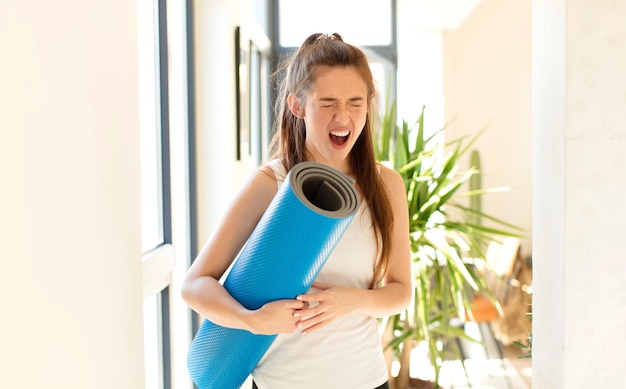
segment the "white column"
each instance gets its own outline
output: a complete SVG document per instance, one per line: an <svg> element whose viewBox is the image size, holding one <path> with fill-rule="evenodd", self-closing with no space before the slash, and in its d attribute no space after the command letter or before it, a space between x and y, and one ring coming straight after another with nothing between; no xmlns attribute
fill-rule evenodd
<svg viewBox="0 0 626 389"><path fill-rule="evenodd" d="M80 389L139 389L144 385L140 208L136 2L123 0L101 1L65 0L56 2L27 0L23 1L2 1L0 5L0 175L0 387L7 389Z"/></svg>
<svg viewBox="0 0 626 389"><path fill-rule="evenodd" d="M534 153L533 168L533 261L534 268L533 329L533 388L580 388L623 387L626 382L623 364L623 351L626 346L626 337L624 329L626 293L626 260L623 247L626 240L626 204L623 199L626 186L626 89L626 4L615 1L586 2L561 0L534 0L533 5L533 120Z"/></svg>

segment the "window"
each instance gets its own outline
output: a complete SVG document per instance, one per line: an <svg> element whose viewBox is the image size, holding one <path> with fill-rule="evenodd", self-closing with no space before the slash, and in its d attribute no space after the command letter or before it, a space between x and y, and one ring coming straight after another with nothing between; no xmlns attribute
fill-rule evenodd
<svg viewBox="0 0 626 389"><path fill-rule="evenodd" d="M163 222L163 174L161 112L160 98L161 94L160 78L158 4L152 0L138 0L138 28L140 121L141 168L142 218L142 252L146 252L161 245L164 239Z"/></svg>
<svg viewBox="0 0 626 389"><path fill-rule="evenodd" d="M389 46L394 42L392 27L392 0L317 0L313 3L308 4L306 11L306 17L303 17L301 0L278 0L278 5L280 29L279 41L281 46L288 47L295 47L300 45L306 37L314 33L339 33L346 41L359 46Z"/></svg>
<svg viewBox="0 0 626 389"><path fill-rule="evenodd" d="M188 49L190 32L189 19L191 2L187 0L137 0L138 28L138 57L141 155L142 248L144 308L145 389L187 388L192 386L185 365L186 351L192 334L192 318L189 310L180 299L174 298L191 259L191 196L192 176L190 172L191 160L188 69L190 63Z"/></svg>
<svg viewBox="0 0 626 389"><path fill-rule="evenodd" d="M166 4L165 0L137 0L138 25L139 117L140 129L142 238L144 293L144 327L145 383L147 389L167 389L172 387L171 374L170 303L169 296L175 257L172 241L170 167L168 87L168 65Z"/></svg>
<svg viewBox="0 0 626 389"><path fill-rule="evenodd" d="M396 99L396 70L397 66L396 17L396 0L318 0L306 9L306 17L302 17L301 6L301 0L273 0L274 17L277 22L274 39L278 44L279 57L287 55L295 48L299 46L308 36L314 33L339 33L346 42L360 47L367 55L381 96L382 110L386 99L392 100Z"/></svg>

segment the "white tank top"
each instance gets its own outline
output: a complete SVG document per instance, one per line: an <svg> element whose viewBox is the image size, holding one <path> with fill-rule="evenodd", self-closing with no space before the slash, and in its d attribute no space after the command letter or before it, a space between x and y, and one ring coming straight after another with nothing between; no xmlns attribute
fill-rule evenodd
<svg viewBox="0 0 626 389"><path fill-rule="evenodd" d="M384 357L379 328L378 320L369 316L354 314L333 322L319 330L302 336L299 332L278 335L276 339L257 366L252 375L259 389L373 389L388 381L388 374ZM321 282L368 289L373 277L376 255L376 237L372 226L369 208L362 202L359 212L328 259L317 279ZM278 185L282 184L286 175L285 169L279 160L274 160L269 163L276 177Z"/></svg>

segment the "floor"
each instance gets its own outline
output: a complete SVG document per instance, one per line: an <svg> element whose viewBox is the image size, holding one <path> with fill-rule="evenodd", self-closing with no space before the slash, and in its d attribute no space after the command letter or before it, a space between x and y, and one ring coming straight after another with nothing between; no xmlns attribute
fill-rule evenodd
<svg viewBox="0 0 626 389"><path fill-rule="evenodd" d="M530 359L521 359L517 358L519 353L515 346L509 346L505 348L505 357L503 361L496 358L491 359L479 358L469 358L465 363L469 378L469 384L461 365L458 361L447 363L442 370L441 386L446 389L464 389L468 388L481 389L530 389L532 385L532 378L531 363Z"/></svg>
<svg viewBox="0 0 626 389"><path fill-rule="evenodd" d="M443 389L530 389L532 385L532 360L528 358L518 358L522 353L521 349L513 345L503 347L504 360L499 360L496 344L486 339L485 346L468 342L463 342L463 347L466 354L465 367L467 371L467 377L459 360L445 362L440 373L440 384ZM425 359L427 350L422 350L418 347L412 357L411 375L417 378L427 378L432 372L429 367L430 363ZM478 334L479 329L470 327L465 329L470 334L474 332Z"/></svg>

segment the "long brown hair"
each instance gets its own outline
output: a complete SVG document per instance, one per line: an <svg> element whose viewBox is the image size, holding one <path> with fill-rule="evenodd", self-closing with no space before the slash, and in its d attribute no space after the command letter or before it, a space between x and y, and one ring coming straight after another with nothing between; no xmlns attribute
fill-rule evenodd
<svg viewBox="0 0 626 389"><path fill-rule="evenodd" d="M377 237L378 257L374 271L374 276L370 287L376 287L383 279L388 265L391 248L391 228L393 221L391 206L377 167L373 146L373 126L377 123L378 105L376 88L367 58L360 49L344 42L340 35L335 33L331 35L323 34L314 34L308 37L294 55L284 63L277 73L284 76L280 87L275 109L276 117L274 128L274 135L271 146L275 158L281 158L287 172L299 162L305 161L305 142L306 134L304 120L293 115L289 108L287 99L290 93L295 95L302 103L314 84L317 76L316 70L323 66L329 67L340 66L353 66L366 84L368 95L368 113L364 128L349 155L351 165L363 197L371 212L375 232Z"/></svg>

